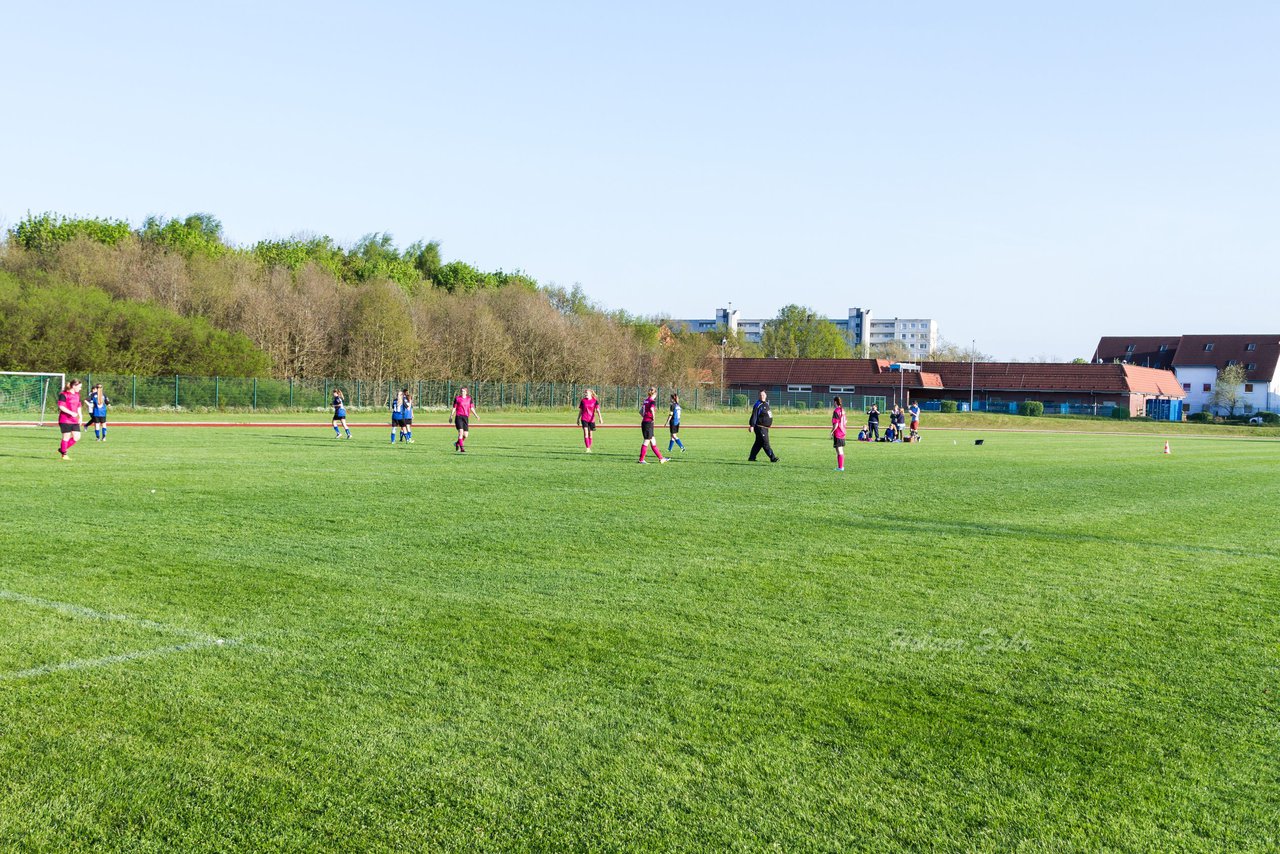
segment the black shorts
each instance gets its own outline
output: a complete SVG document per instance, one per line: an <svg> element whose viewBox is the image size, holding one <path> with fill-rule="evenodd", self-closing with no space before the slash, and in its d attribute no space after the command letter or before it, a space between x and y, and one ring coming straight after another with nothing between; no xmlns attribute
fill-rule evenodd
<svg viewBox="0 0 1280 854"><path fill-rule="evenodd" d="M582 421L581 426L588 432L593 432L596 428L596 423L593 421Z"/></svg>
<svg viewBox="0 0 1280 854"><path fill-rule="evenodd" d="M394 417L390 420L393 427L397 427L402 426L404 420L398 417Z"/></svg>
<svg viewBox="0 0 1280 854"><path fill-rule="evenodd" d="M846 438L837 438L833 437L833 448L844 448L846 445Z"/></svg>
<svg viewBox="0 0 1280 854"><path fill-rule="evenodd" d="M89 420L91 424L106 424L106 416L91 416Z"/></svg>
<svg viewBox="0 0 1280 854"><path fill-rule="evenodd" d="M69 423L59 422L59 427L62 434L77 432L82 432L80 423Z"/></svg>
<svg viewBox="0 0 1280 854"><path fill-rule="evenodd" d="M333 417L332 421L340 421L346 419L346 414L345 410L334 411Z"/></svg>
<svg viewBox="0 0 1280 854"><path fill-rule="evenodd" d="M401 425L405 427L411 427L413 423L413 418L405 418L401 420Z"/></svg>
<svg viewBox="0 0 1280 854"><path fill-rule="evenodd" d="M641 424L642 435L645 440L649 440L653 439L655 434L654 423L651 421L646 421Z"/></svg>
<svg viewBox="0 0 1280 854"><path fill-rule="evenodd" d="M462 431L469 431L469 416L455 416L454 421L455 429Z"/></svg>
<svg viewBox="0 0 1280 854"><path fill-rule="evenodd" d="M681 425L675 424L670 424L669 429L670 435L674 436L678 434Z"/></svg>

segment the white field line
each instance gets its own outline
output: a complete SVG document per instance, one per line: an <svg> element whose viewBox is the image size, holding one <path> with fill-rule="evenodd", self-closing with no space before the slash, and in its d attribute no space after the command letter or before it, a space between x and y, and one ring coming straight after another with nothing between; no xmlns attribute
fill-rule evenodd
<svg viewBox="0 0 1280 854"><path fill-rule="evenodd" d="M170 646L96 658L79 659L0 674L0 681L30 678L59 672L108 666L140 659L226 645L237 645L236 641L139 618L99 611L74 604L43 599L25 594L0 589L0 600L7 601L53 611L77 618L107 622L117 622L157 632L189 638L186 642Z"/></svg>
<svg viewBox="0 0 1280 854"><path fill-rule="evenodd" d="M97 658L78 659L54 664L43 665L23 670L4 673L0 673L0 681L10 681L42 676L58 672L80 670L113 665L148 658L184 652L223 645L223 640L201 640L165 647L120 654Z"/></svg>

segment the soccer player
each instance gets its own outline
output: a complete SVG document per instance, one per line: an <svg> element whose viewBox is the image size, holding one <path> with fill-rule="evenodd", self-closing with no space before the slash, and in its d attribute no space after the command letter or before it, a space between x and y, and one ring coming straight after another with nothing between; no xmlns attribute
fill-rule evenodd
<svg viewBox="0 0 1280 854"><path fill-rule="evenodd" d="M681 419L682 412L678 397L678 393L673 392L670 397L670 411L665 423L669 428L670 437L668 449L669 455L672 451L673 445L678 445L684 454L685 448L678 435Z"/></svg>
<svg viewBox="0 0 1280 854"><path fill-rule="evenodd" d="M667 462L667 458L661 456L654 434L656 402L656 388L650 387L648 391L648 395L641 405L641 417L642 445L638 462L642 464L647 463L645 457L650 446L661 464Z"/></svg>
<svg viewBox="0 0 1280 854"><path fill-rule="evenodd" d="M580 402L577 423L583 428L583 436L586 452L591 454L594 430L598 425L603 425L602 413L600 409L600 402L596 396L593 389L588 388Z"/></svg>
<svg viewBox="0 0 1280 854"><path fill-rule="evenodd" d="M341 433L339 429L339 424L345 432L347 440L351 438L351 432L346 421L345 398L342 389L335 389L333 395L332 403L333 409L332 425L335 432L335 438L341 438Z"/></svg>
<svg viewBox="0 0 1280 854"><path fill-rule="evenodd" d="M60 452L62 461L69 460L68 451L79 441L81 433L82 405L80 394L82 382L74 377L57 396L57 405L59 414L58 422L61 435Z"/></svg>
<svg viewBox="0 0 1280 854"><path fill-rule="evenodd" d="M477 410L473 400L469 395L467 387L463 387L455 398L453 404L453 420L455 428L458 432L458 438L453 445L459 453L465 453L465 442L469 435L469 419Z"/></svg>
<svg viewBox="0 0 1280 854"><path fill-rule="evenodd" d="M837 396L833 399L834 407L832 414L832 426L831 435L833 439L833 443L837 456L837 471L844 472L844 456L845 452L847 420L843 409L841 397Z"/></svg>
<svg viewBox="0 0 1280 854"><path fill-rule="evenodd" d="M394 444L397 438L397 434L402 432L402 422L404 402L404 395L403 391L398 391L390 404L391 414L391 434L390 441Z"/></svg>
<svg viewBox="0 0 1280 854"><path fill-rule="evenodd" d="M96 384L91 390L89 398L90 420L93 426L96 441L101 441L105 442L107 430L106 418L107 414L107 408L111 402L105 393L101 384Z"/></svg>
<svg viewBox="0 0 1280 854"><path fill-rule="evenodd" d="M772 425L772 416L766 391L760 390L758 401L754 404L748 427L755 435L755 441L749 456L749 462L755 462L760 451L764 450L771 462L775 463L779 461L779 457L772 450L769 438L769 430Z"/></svg>
<svg viewBox="0 0 1280 854"><path fill-rule="evenodd" d="M918 441L919 437L919 428L920 408L917 402L913 402L909 408L910 418L910 431L909 440L914 441Z"/></svg>
<svg viewBox="0 0 1280 854"><path fill-rule="evenodd" d="M413 443L412 435L413 413L413 397L406 386L402 391L403 398L401 424L401 440Z"/></svg>

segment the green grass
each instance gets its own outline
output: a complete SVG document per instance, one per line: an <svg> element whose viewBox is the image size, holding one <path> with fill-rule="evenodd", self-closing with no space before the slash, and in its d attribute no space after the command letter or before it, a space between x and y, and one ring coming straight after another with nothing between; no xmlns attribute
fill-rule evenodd
<svg viewBox="0 0 1280 854"><path fill-rule="evenodd" d="M419 428L414 446L388 446L382 431L363 429L348 443L323 427L302 430L115 428L107 444L82 443L62 464L52 430L0 430L0 463L9 507L0 539L0 682L0 849L67 851L587 849L610 850L1273 850L1280 845L1280 692L1279 443L1179 438L1170 457L1154 437L937 432L917 446L853 445L843 476L821 431L774 431L781 464L745 464L748 431L688 431L689 452L665 466L635 466L638 430L603 430L590 457L574 430L475 429L466 457L451 454L446 430ZM136 658L197 638L230 641Z"/></svg>

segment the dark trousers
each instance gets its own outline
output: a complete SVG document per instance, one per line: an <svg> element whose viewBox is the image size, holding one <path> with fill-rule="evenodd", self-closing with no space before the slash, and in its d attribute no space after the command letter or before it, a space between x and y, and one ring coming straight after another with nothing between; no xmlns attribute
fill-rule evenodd
<svg viewBox="0 0 1280 854"><path fill-rule="evenodd" d="M871 436L878 442L880 435L878 423L872 423L868 425L868 431Z"/></svg>
<svg viewBox="0 0 1280 854"><path fill-rule="evenodd" d="M756 461L759 453L762 449L770 460L776 459L775 455L770 445L768 427L754 426L755 440L749 457L749 461Z"/></svg>

